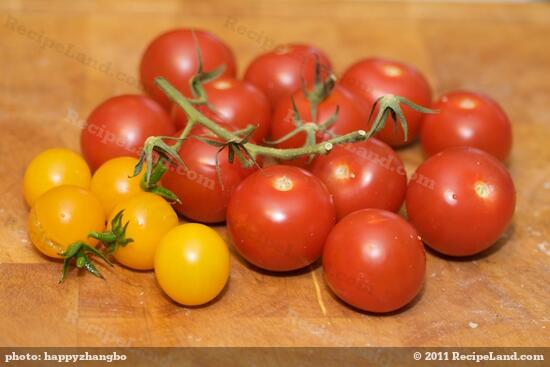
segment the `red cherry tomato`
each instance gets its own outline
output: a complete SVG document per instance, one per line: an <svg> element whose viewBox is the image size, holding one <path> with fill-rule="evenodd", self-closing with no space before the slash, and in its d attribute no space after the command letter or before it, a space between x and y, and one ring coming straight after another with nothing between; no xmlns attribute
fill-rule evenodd
<svg viewBox="0 0 550 367"><path fill-rule="evenodd" d="M512 143L512 131L510 122L505 113L495 101L484 95L470 92L459 91L447 93L432 105L433 109L439 110L438 114L425 115L421 132L421 139L423 148L426 154L430 156L451 147L464 146L471 146L485 151L503 161L508 157Z"/></svg>
<svg viewBox="0 0 550 367"><path fill-rule="evenodd" d="M377 209L364 209L353 213L343 218L329 234L323 253L323 268L327 282L336 295L347 303L362 310L382 313L396 310L411 302L421 289L425 275L426 259L423 245L415 229L406 221L394 213Z"/></svg>
<svg viewBox="0 0 550 367"><path fill-rule="evenodd" d="M320 257L327 236L335 221L335 212L331 196L322 182L310 173L297 167L276 165L258 171L244 180L234 193L229 205L227 215L227 223L230 234L236 249L247 260L261 268L273 271L288 271L305 267Z"/></svg>
<svg viewBox="0 0 550 367"><path fill-rule="evenodd" d="M361 103L360 99L348 90L340 85L336 85L328 97L318 105L317 118L315 122L319 124L328 120L335 112L337 107L339 107L339 112L337 120L327 131L336 135L340 135L367 128L368 113ZM284 98L277 106L272 117L271 126L271 139L274 141L283 137L295 129L296 125L293 112L292 103L290 98ZM303 122L312 122L310 103L301 90L293 95L298 111ZM301 132L289 139L276 145L278 148L295 148L302 147L306 141L306 134ZM318 134L317 138L317 142L330 138L330 134ZM307 159L301 158L290 163L304 166Z"/></svg>
<svg viewBox="0 0 550 367"><path fill-rule="evenodd" d="M431 157L419 167L410 182L406 194L406 207L410 221L415 226L425 242L436 251L453 256L467 256L481 252L496 242L510 223L515 207L515 189L512 179L503 164L495 158L478 149L465 147L447 149Z"/></svg>
<svg viewBox="0 0 550 367"><path fill-rule="evenodd" d="M229 163L227 148L224 148L218 155L219 148L199 140L194 137L190 137L184 141L179 151L180 156L187 166L187 170L182 166L173 167L162 177L162 185L177 195L181 202L174 205L177 212L195 221L206 223L215 223L224 221L226 217L226 210L231 196L238 184L246 177L257 169L253 167L247 169L242 166L236 157L233 163ZM202 132L201 136L210 140L224 141ZM219 178L216 171L216 157L217 157L221 173ZM223 184L223 188L220 184L220 177Z"/></svg>
<svg viewBox="0 0 550 367"><path fill-rule="evenodd" d="M204 107L200 109L206 115L216 121L222 121L236 129L243 129L250 125L257 126L253 136L256 141L262 142L269 132L269 123L271 112L270 106L266 96L256 87L252 84L247 82L228 77L222 77L204 85L210 104L215 108L216 112L213 112ZM187 122L187 117L184 111L176 105L173 105L172 115L178 128L183 128Z"/></svg>
<svg viewBox="0 0 550 367"><path fill-rule="evenodd" d="M257 57L248 67L245 73L244 79L255 85L263 91L269 99L272 106L275 107L282 98L289 96L300 89L301 85L302 75L307 85L311 85L315 79L315 67L318 56L322 69L321 77L324 78L331 72L332 68L331 62L323 52L316 48L311 46L300 44L284 45Z"/></svg>
<svg viewBox="0 0 550 367"><path fill-rule="evenodd" d="M88 119L81 133L81 149L84 157L93 171L105 162L115 157L128 156L139 156L142 147L146 139L151 136L162 135L172 135L175 131L175 127L168 114L162 107L153 100L147 97L138 95L123 95L108 99L93 110Z"/></svg>
<svg viewBox="0 0 550 367"><path fill-rule="evenodd" d="M156 85L154 80L158 75L165 78L185 95L191 98L191 92L189 84L190 79L198 72L196 45L192 35L193 31L189 29L177 29L162 34L156 38L149 44L142 57L140 67L140 79L146 93L160 103L168 110L172 103ZM211 71L222 65L226 67L223 75L230 76L236 76L236 62L232 51L224 42L209 32L194 30L201 51L203 62L203 68L205 72Z"/></svg>
<svg viewBox="0 0 550 367"><path fill-rule="evenodd" d="M406 171L398 155L386 144L376 139L372 138L366 141L350 144L336 146L328 155L318 156L313 163L311 172L323 181L333 196L338 220L354 211L367 208L377 208L397 212L401 206L405 197L407 184Z"/></svg>
<svg viewBox="0 0 550 367"><path fill-rule="evenodd" d="M341 79L341 83L362 98L370 112L375 101L380 97L386 94L400 95L415 103L426 107L431 104L431 89L425 77L417 70L410 66L400 62L381 59L364 59L348 68ZM385 128L377 134L377 138L395 147L411 142L419 136L422 114L406 106L402 105L408 128L408 141L405 143L403 131L400 127L394 128L392 118L389 116Z"/></svg>

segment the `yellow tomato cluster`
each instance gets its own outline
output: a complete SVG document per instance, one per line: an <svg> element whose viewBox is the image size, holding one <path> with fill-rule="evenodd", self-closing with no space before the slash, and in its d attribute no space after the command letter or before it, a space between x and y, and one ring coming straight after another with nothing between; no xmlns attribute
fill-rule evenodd
<svg viewBox="0 0 550 367"><path fill-rule="evenodd" d="M122 224L126 226L125 237L132 240L125 245L118 247L113 255L117 262L128 268L139 270L154 270L160 287L176 302L186 305L198 305L207 303L216 297L224 288L229 276L229 252L224 241L216 231L204 225L191 223L179 225L178 217L170 204L158 195L143 191L140 185L142 174L133 177L134 168L138 162L134 157L118 157L105 162L92 176L86 161L78 154L70 150L57 148L44 151L33 159L26 169L23 181L24 198L30 207L28 226L31 241L40 252L51 258L63 258L62 254L73 244L80 241L96 247L98 241L87 236L92 232L98 233L111 230L111 224L117 213L123 211Z"/></svg>

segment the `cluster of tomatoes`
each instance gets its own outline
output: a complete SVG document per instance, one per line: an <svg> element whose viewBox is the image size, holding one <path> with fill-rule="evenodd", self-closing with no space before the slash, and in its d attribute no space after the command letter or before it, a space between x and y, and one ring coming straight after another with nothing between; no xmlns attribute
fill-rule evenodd
<svg viewBox="0 0 550 367"><path fill-rule="evenodd" d="M515 188L504 164L511 148L511 125L501 108L487 96L469 92L451 92L433 103L430 85L420 72L404 63L381 59L364 59L349 67L339 79L334 79L331 62L322 51L307 45L288 45L260 55L248 66L243 79L236 79L236 63L230 47L208 32L179 29L158 36L145 50L139 68L145 94L112 97L94 109L81 133L82 156L64 149L51 149L40 154L28 166L24 180L25 197L31 208L29 228L32 241L43 254L55 258L76 259L76 266L100 274L86 255L101 257L110 263L109 256L130 269L154 270L160 287L177 302L187 305L205 304L222 292L229 275L229 251L219 234L204 224L226 222L235 249L242 257L260 269L281 272L305 268L321 258L326 281L335 294L350 305L370 312L389 312L403 307L417 295L424 281L426 262L424 243L439 253L452 256L467 256L481 252L496 242L508 226L515 208ZM356 131L370 131L381 95L399 95L417 104L438 110L437 114L424 115L409 106L402 106L408 129L395 127L401 111L392 111L385 126L372 139L334 146L327 155L301 157L288 162L277 162L260 156L251 167L231 157L227 143L199 124L181 144L177 153L186 166L174 164L158 179L159 185L179 198L174 204L147 189L142 172L135 171L143 144L149 136L164 136L168 145L175 143L190 119L154 82L160 75L172 84L206 117L235 134L252 126L250 141L277 149L301 148ZM394 149L420 138L427 158L408 181L404 166ZM408 221L396 214L405 201ZM193 223L179 225L177 213ZM203 69L202 79L193 77Z"/></svg>

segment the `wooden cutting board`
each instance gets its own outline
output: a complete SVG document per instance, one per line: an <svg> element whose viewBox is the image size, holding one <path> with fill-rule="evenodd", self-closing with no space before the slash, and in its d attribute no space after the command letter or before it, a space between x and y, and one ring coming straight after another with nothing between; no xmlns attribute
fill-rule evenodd
<svg viewBox="0 0 550 367"><path fill-rule="evenodd" d="M404 346L548 346L550 339L550 222L550 6L546 4L481 4L393 2L271 1L103 1L9 1L1 1L0 120L0 345L12 346ZM61 264L47 260L35 251L26 232L27 209L21 196L21 181L25 166L40 150L61 146L79 150L79 124L96 105L112 95L139 92L136 69L145 45L160 32L178 26L197 27L213 31L229 43L237 54L241 72L252 57L282 42L312 42L330 54L339 72L360 57L376 55L405 61L425 72L437 94L459 88L485 92L501 103L513 122L515 146L508 164L517 186L518 201L514 223L499 242L487 252L468 260L450 260L428 252L426 284L420 296L403 311L383 316L360 313L340 303L326 287L320 266L283 276L257 272L233 255L230 282L220 298L206 307L189 308L177 306L161 293L151 272L133 272L120 267L103 270L106 281L72 272L64 285L57 285ZM420 148L416 145L398 151L410 174L422 160ZM217 229L227 238L224 226Z"/></svg>

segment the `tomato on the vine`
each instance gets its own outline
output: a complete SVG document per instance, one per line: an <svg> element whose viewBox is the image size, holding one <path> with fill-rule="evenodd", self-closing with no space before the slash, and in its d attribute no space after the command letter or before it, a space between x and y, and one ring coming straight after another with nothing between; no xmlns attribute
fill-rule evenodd
<svg viewBox="0 0 550 367"><path fill-rule="evenodd" d="M169 203L156 194L144 192L133 196L121 202L114 207L109 219L109 229L114 216L123 210L122 221L123 225L128 221L125 237L134 240L123 247L119 247L114 253L115 259L124 266L134 269L141 270L151 270L154 266L154 258L156 249L162 237L179 223L177 215Z"/></svg>
<svg viewBox="0 0 550 367"><path fill-rule="evenodd" d="M222 77L205 84L204 87L210 104L216 112L210 111L206 108L201 108L201 112L205 112L208 117L216 116L220 120L231 126L236 130L243 129L251 125L256 127L253 137L259 142L262 142L269 132L269 125L271 114L271 109L267 98L260 89L248 82L229 77ZM175 104L172 109L172 115L178 128L183 128L187 122L187 117L184 111Z"/></svg>
<svg viewBox="0 0 550 367"><path fill-rule="evenodd" d="M406 195L406 206L409 218L420 234L425 243L435 250L444 254L454 256L466 256L478 253L488 248L498 240L510 222L515 208L515 190L513 181L505 167L499 160L480 150L468 147L449 148L429 158L417 170L409 184Z"/></svg>
<svg viewBox="0 0 550 367"><path fill-rule="evenodd" d="M222 291L229 277L230 258L227 246L219 234L211 228L201 224L189 223L172 228L162 239L155 254L155 273L157 281L164 292L175 301L181 304L191 306L201 305L210 302Z"/></svg>
<svg viewBox="0 0 550 367"><path fill-rule="evenodd" d="M338 107L338 115L336 121L323 133L319 132L316 137L317 142L329 139L333 134L340 135L359 130L366 130L367 126L368 113L362 104L360 99L348 90L337 83L334 88L324 101L318 104L317 109L317 115L314 122L311 109L311 104L302 91L297 92L293 96L295 103L297 109L303 122L313 122L319 125L330 119L335 113ZM276 108L272 117L271 126L271 140L276 141L284 137L291 132L296 129L297 125L294 115L292 101L290 98L284 98L279 103ZM306 141L306 132L301 132L284 141L275 145L279 148L298 148L303 146ZM301 158L290 162L304 167L307 158Z"/></svg>
<svg viewBox="0 0 550 367"><path fill-rule="evenodd" d="M160 105L150 98L138 95L121 95L107 100L95 108L90 115L81 133L81 147L83 155L93 171L110 159L122 156L138 156L146 139L151 136L166 135L171 135L176 131L175 126L169 115Z"/></svg>
<svg viewBox="0 0 550 367"><path fill-rule="evenodd" d="M191 79L198 71L197 47L193 35L194 31L201 52L204 72L209 72L225 64L224 75L234 77L236 73L236 62L232 51L224 42L214 35L206 31L186 29L176 29L160 35L149 44L142 57L140 65L140 79L146 93L167 109L171 107L171 102L168 98L155 83L155 78L160 76L166 79L186 96L191 98L191 92L189 83Z"/></svg>
<svg viewBox="0 0 550 367"><path fill-rule="evenodd" d="M315 79L315 66L318 59L319 61L323 78L329 75L333 69L330 61L326 55L320 50L312 46L301 44L291 44L278 47L255 58L248 67L243 78L255 85L263 91L269 99L272 107L275 107L280 100L291 95L300 89L303 78L307 85L310 87Z"/></svg>
<svg viewBox="0 0 550 367"><path fill-rule="evenodd" d="M437 114L425 115L421 132L421 140L423 149L427 156L431 156L448 148L462 146L469 146L483 150L503 161L508 157L512 144L512 131L511 124L506 114L496 102L487 96L477 93L462 91L446 93L432 105L432 109L439 110Z"/></svg>
<svg viewBox="0 0 550 367"><path fill-rule="evenodd" d="M233 163L229 163L228 148L219 148L198 139L203 138L223 143L223 139L203 133L186 139L179 150L179 155L187 167L179 166L171 167L162 178L162 185L173 193L180 199L181 203L176 203L175 208L179 213L193 220L206 223L215 223L225 221L227 208L231 195L242 180L257 169L256 165L246 169L235 156ZM219 167L219 176L216 167L217 163Z"/></svg>
<svg viewBox="0 0 550 367"><path fill-rule="evenodd" d="M322 180L333 196L338 220L342 218L348 214L360 209L371 208L377 208L397 212L404 201L407 184L406 171L398 155L386 144L376 139L372 138L366 141L336 146L329 154L316 157L311 169L312 173Z"/></svg>
<svg viewBox="0 0 550 367"><path fill-rule="evenodd" d="M68 246L78 241L82 241L94 246L98 241L87 237L91 231L102 231L105 227L105 216L103 208L98 200L90 191L76 186L65 185L52 188L37 199L31 209L28 222L28 229L31 241L43 254L53 258L61 258L60 253L64 252Z"/></svg>
<svg viewBox="0 0 550 367"><path fill-rule="evenodd" d="M305 170L291 166L276 165L262 169L246 178L235 191L230 201L227 213L227 225L235 247L244 258L260 268L275 271L289 271L307 266L320 257L325 240L335 221L335 211L331 195L321 181Z"/></svg>
<svg viewBox="0 0 550 367"><path fill-rule="evenodd" d="M323 254L323 269L327 282L336 295L347 303L362 310L381 313L394 311L404 306L414 299L421 289L425 275L426 259L424 247L415 229L406 221L394 213L378 209L363 209L344 217L333 229L328 236Z"/></svg>
<svg viewBox="0 0 550 367"><path fill-rule="evenodd" d="M406 64L390 60L374 58L370 59L363 59L349 67L342 76L341 83L362 98L369 112L377 99L386 94L392 94L402 96L421 106L427 107L431 104L432 92L427 80L418 70ZM403 110L408 125L408 142L404 138L404 131L399 127L395 128L391 115L387 120L385 128L378 133L376 137L394 147L406 144L417 138L420 132L422 114L404 105Z"/></svg>
<svg viewBox="0 0 550 367"><path fill-rule="evenodd" d="M28 205L31 207L37 198L52 188L64 185L72 185L88 189L90 185L91 173L89 168L84 159L78 154L70 150L61 148L53 148L42 152L33 159L26 168L23 180L23 187L24 197Z"/></svg>
<svg viewBox="0 0 550 367"><path fill-rule="evenodd" d="M140 186L140 182L144 175L144 171L134 177L133 176L135 166L138 164L138 159L131 157L118 157L110 160L101 165L95 172L91 180L90 189L100 201L105 210L106 216L110 215L115 205L122 201L143 191Z"/></svg>

